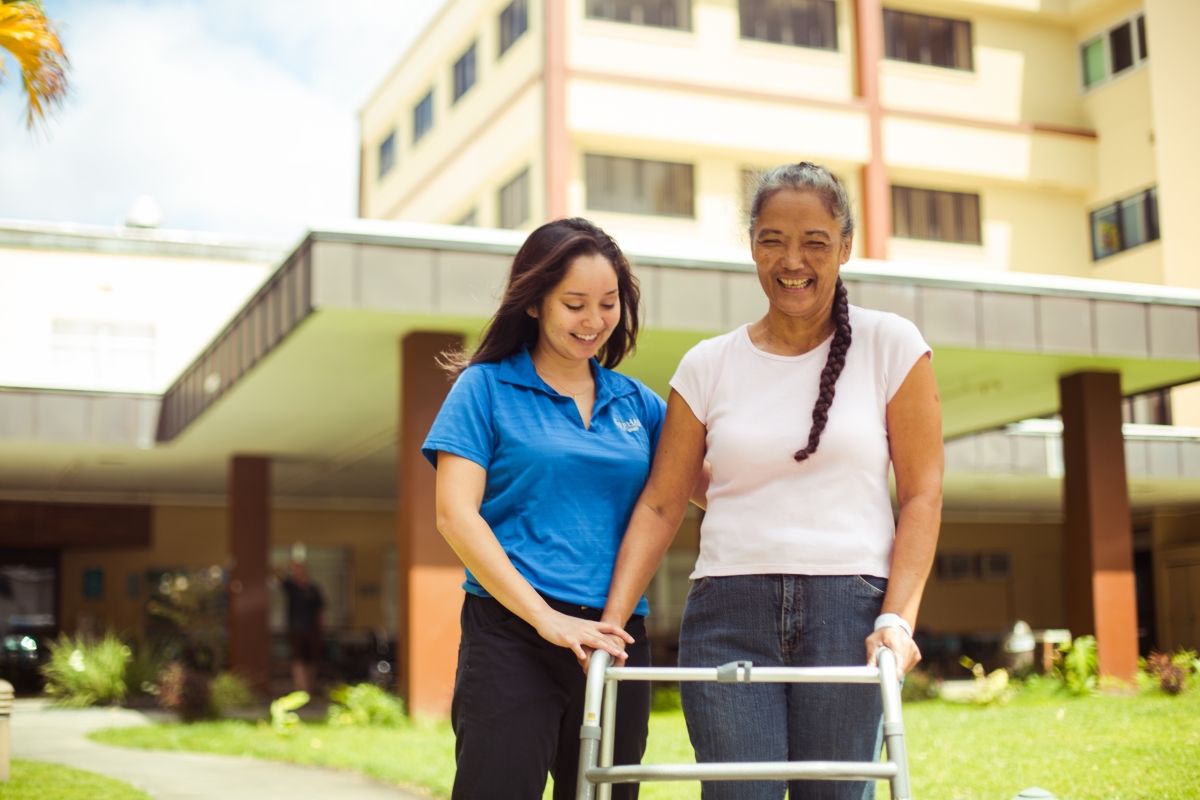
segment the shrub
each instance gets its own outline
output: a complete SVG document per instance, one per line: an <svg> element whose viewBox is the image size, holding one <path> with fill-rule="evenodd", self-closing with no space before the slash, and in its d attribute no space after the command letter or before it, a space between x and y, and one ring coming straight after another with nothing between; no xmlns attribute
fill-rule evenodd
<svg viewBox="0 0 1200 800"><path fill-rule="evenodd" d="M682 707L679 684L669 683L659 683L653 685L652 696L652 710L659 712L680 710Z"/></svg>
<svg viewBox="0 0 1200 800"><path fill-rule="evenodd" d="M1090 636L1077 637L1068 645L1062 649L1060 659L1055 666L1054 675L1068 692L1074 695L1082 695L1090 693L1096 688L1098 679L1098 666L1095 637Z"/></svg>
<svg viewBox="0 0 1200 800"><path fill-rule="evenodd" d="M1001 668L985 674L983 665L972 660L964 655L960 660L960 664L971 671L975 680L975 685L969 699L973 703L979 705L1006 704L1016 693L1016 688L1010 684L1008 670Z"/></svg>
<svg viewBox="0 0 1200 800"><path fill-rule="evenodd" d="M179 662L172 662L163 671L159 680L159 703L162 708L175 712L185 723L214 717L215 713L209 680L205 675L187 668Z"/></svg>
<svg viewBox="0 0 1200 800"><path fill-rule="evenodd" d="M134 643L131 647L132 655L125 667L124 678L130 696L158 695L158 681L167 660L162 647L145 641Z"/></svg>
<svg viewBox="0 0 1200 800"><path fill-rule="evenodd" d="M332 725L372 725L394 727L403 725L407 722L403 701L372 683L361 683L354 686L341 686L330 692L330 698L333 702L328 711L328 722Z"/></svg>
<svg viewBox="0 0 1200 800"><path fill-rule="evenodd" d="M923 670L913 670L905 675L901 692L902 702L916 702L938 698L941 693L940 682L929 673Z"/></svg>
<svg viewBox="0 0 1200 800"><path fill-rule="evenodd" d="M271 726L276 733L287 734L296 732L302 723L295 711L309 702L310 697L307 692L297 691L271 702L270 706Z"/></svg>
<svg viewBox="0 0 1200 800"><path fill-rule="evenodd" d="M120 703L129 692L125 680L126 666L131 657L131 650L113 634L108 632L100 641L90 642L81 636L73 638L64 635L57 642L50 645L50 660L40 668L46 683L46 693L54 698L57 705L72 707L82 707Z"/></svg>
<svg viewBox="0 0 1200 800"><path fill-rule="evenodd" d="M1177 695L1184 692L1194 680L1200 669L1200 663L1196 652L1180 649L1175 655L1153 652L1146 658L1140 660L1139 684L1146 688L1157 690L1169 695Z"/></svg>
<svg viewBox="0 0 1200 800"><path fill-rule="evenodd" d="M248 683L241 676L228 672L221 672L210 683L211 702L215 712L219 715L230 709L237 708L242 708L253 705L255 697Z"/></svg>

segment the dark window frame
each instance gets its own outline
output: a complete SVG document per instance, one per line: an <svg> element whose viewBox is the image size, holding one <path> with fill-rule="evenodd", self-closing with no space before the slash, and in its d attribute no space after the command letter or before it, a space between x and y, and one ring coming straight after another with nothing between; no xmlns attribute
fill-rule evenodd
<svg viewBox="0 0 1200 800"><path fill-rule="evenodd" d="M585 203L589 210L684 219L696 219L695 185L695 164L673 162L589 153L585 156ZM628 185L621 185L624 178Z"/></svg>
<svg viewBox="0 0 1200 800"><path fill-rule="evenodd" d="M499 17L499 44L498 55L502 56L519 40L528 29L528 0L513 0L510 4L503 9Z"/></svg>
<svg viewBox="0 0 1200 800"><path fill-rule="evenodd" d="M454 64L453 71L453 103L457 103L477 82L476 60L477 42L473 41Z"/></svg>
<svg viewBox="0 0 1200 800"><path fill-rule="evenodd" d="M432 130L434 123L433 92L432 87L413 108L413 144L417 143Z"/></svg>
<svg viewBox="0 0 1200 800"><path fill-rule="evenodd" d="M740 39L835 52L839 50L836 0L738 0Z"/></svg>
<svg viewBox="0 0 1200 800"><path fill-rule="evenodd" d="M667 30L692 31L692 0L585 0L585 15L586 19L623 23Z"/></svg>
<svg viewBox="0 0 1200 800"><path fill-rule="evenodd" d="M388 135L380 144L378 148L378 160L377 179L382 179L395 167L396 159L396 146L397 131L393 128Z"/></svg>
<svg viewBox="0 0 1200 800"><path fill-rule="evenodd" d="M939 190L893 184L891 188L893 237L925 241L931 241L978 246L982 246L982 199L978 193Z"/></svg>
<svg viewBox="0 0 1200 800"><path fill-rule="evenodd" d="M973 52L973 23L969 20L923 14L886 8L883 11L885 58L890 60L969 72L975 72Z"/></svg>
<svg viewBox="0 0 1200 800"><path fill-rule="evenodd" d="M1079 43L1080 63L1080 81L1084 92L1107 84L1117 78L1135 71L1146 63L1149 58L1145 24L1145 10L1141 10L1123 18L1095 33ZM1088 50L1098 43L1101 48L1103 65L1102 74L1089 82Z"/></svg>
<svg viewBox="0 0 1200 800"><path fill-rule="evenodd" d="M515 229L529 220L531 215L530 180L530 170L527 166L518 174L499 189L497 193L498 209L498 227L508 229ZM518 207L514 215L514 205Z"/></svg>
<svg viewBox="0 0 1200 800"><path fill-rule="evenodd" d="M1121 198L1089 212L1089 228L1093 261L1099 261L1161 239L1156 186L1141 191ZM1128 223L1130 209L1141 212L1139 235L1135 236ZM1109 231L1098 230L1098 223L1112 226ZM1111 236L1112 247L1103 243L1104 238Z"/></svg>

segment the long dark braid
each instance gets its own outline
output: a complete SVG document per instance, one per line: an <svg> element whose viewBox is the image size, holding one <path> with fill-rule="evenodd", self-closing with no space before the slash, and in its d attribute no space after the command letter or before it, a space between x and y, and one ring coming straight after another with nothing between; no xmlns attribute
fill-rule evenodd
<svg viewBox="0 0 1200 800"><path fill-rule="evenodd" d="M824 429L827 423L829 410L834 399L837 381L845 365L846 356L852 340L852 330L849 320L848 292L840 276L837 281L832 311L832 318L836 326L834 335L826 362L821 374L818 398L812 411L812 424L807 445L793 455L796 462L803 462L816 452Z"/></svg>

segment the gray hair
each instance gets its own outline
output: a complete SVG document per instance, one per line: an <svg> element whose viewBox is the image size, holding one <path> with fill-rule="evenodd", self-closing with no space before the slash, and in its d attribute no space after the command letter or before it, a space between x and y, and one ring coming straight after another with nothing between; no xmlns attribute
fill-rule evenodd
<svg viewBox="0 0 1200 800"><path fill-rule="evenodd" d="M785 189L815 193L823 202L826 209L839 226L843 239L851 237L854 232L854 221L849 196L843 184L827 167L807 162L777 166L758 175L749 212L749 230L752 241L756 223L766 201L780 191Z"/></svg>

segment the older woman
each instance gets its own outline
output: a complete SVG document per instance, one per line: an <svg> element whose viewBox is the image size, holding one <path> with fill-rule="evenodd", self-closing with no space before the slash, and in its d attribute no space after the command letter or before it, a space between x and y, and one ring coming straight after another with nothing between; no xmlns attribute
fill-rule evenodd
<svg viewBox="0 0 1200 800"><path fill-rule="evenodd" d="M882 644L895 651L902 672L921 659L911 636L939 529L943 459L938 396L930 361L931 352L914 325L899 316L850 306L838 269L849 260L854 229L849 198L842 184L825 167L803 163L775 168L761 177L751 208L751 252L770 308L763 319L701 343L685 355L675 374L657 456L624 538L602 620L617 624L628 619L677 529L706 460L712 466L700 549L681 629L680 664L706 667L741 659L765 666L827 666L871 663ZM877 687L846 685L762 684L735 687L685 682L682 702L698 761L874 760L880 749L881 709ZM788 786L791 798L873 798L874 783L797 781ZM706 798L783 798L783 782L715 782L702 787ZM895 473L900 515L895 523L889 493L889 464Z"/></svg>

